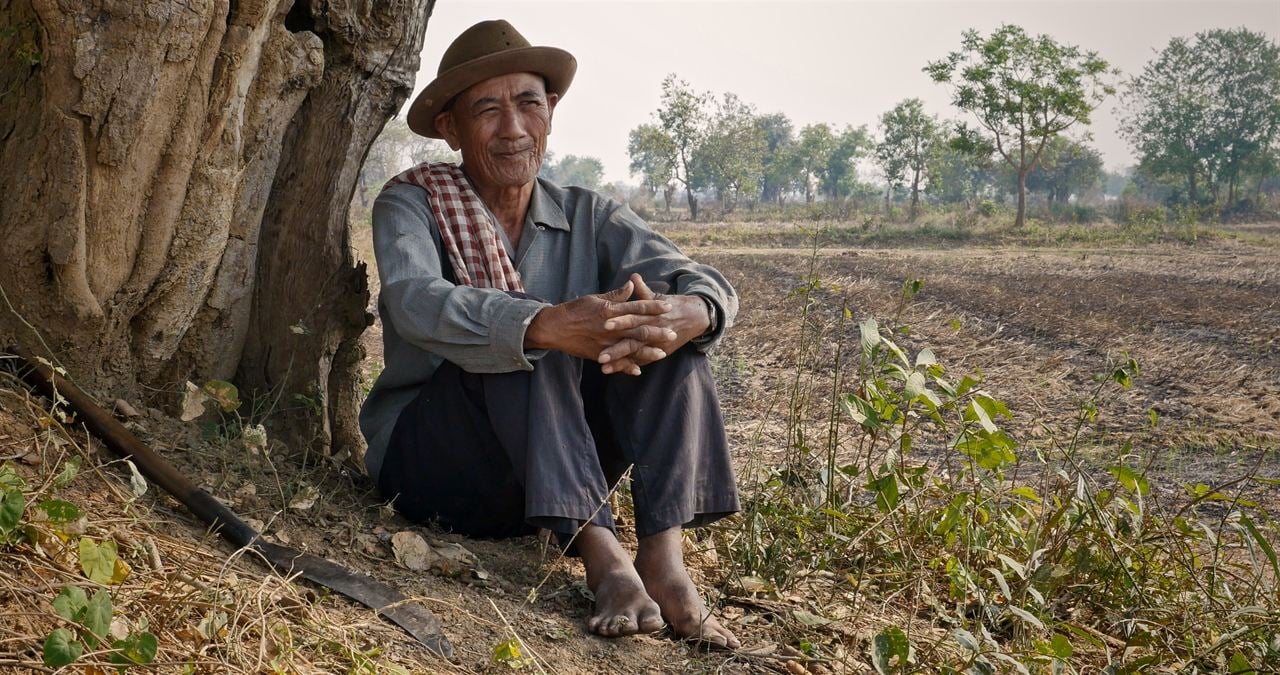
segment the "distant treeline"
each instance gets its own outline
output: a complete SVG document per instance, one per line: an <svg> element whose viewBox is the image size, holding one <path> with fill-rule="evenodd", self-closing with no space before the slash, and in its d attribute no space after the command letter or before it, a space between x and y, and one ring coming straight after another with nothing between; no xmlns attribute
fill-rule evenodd
<svg viewBox="0 0 1280 675"><path fill-rule="evenodd" d="M669 209L679 192L696 220L700 198L714 198L723 212L764 202L883 199L908 201L913 217L920 202L973 205L983 199L1016 201L1017 224L1023 223L1027 192L1041 193L1049 204L1101 198L1107 187L1162 203L1195 207L1206 213L1249 213L1258 208L1262 197L1280 192L1280 47L1264 35L1244 29L1207 31L1190 38L1175 38L1135 77L1125 79L1096 54L1007 24L986 37L972 30L963 34L961 48L923 67L933 80L950 88L953 105L968 117L953 122L925 114L919 99L906 99L882 115L876 128L811 124L797 130L785 113L760 114L732 92L718 97L696 90L673 74L665 78L655 120L630 131L631 172ZM1099 153L1087 143L1090 113L1118 93L1122 132L1140 161L1129 176L1107 176Z"/></svg>
<svg viewBox="0 0 1280 675"><path fill-rule="evenodd" d="M1022 224L1029 195L1037 195L1050 210L1072 204L1097 204L1114 197L1158 204L1209 217L1251 216L1273 206L1280 191L1280 46L1263 34L1242 28L1201 32L1190 38L1176 37L1136 76L1126 78L1095 53L1007 24L988 35L965 31L958 49L924 66L925 73L952 93L952 105L965 116L951 121L926 114L919 98L906 99L881 115L876 128L814 124L797 128L784 112L762 114L735 94L698 91L674 74L666 76L653 121L631 129L628 141L631 175L640 179L644 203L652 199L667 211L681 203L696 220L701 202L712 199L720 213L767 204L835 202L864 210L880 200L887 211L901 202L912 218L922 204L955 205L970 209L1006 202L1016 204L1015 223ZM386 179L415 162L458 160L444 144L414 135L400 119L391 121L368 152L355 205L366 207ZM1087 131L1092 111L1111 101L1138 163L1120 174L1107 173ZM600 189L622 198L629 196L627 186L603 184L604 166L597 157L547 154L541 175L557 183Z"/></svg>

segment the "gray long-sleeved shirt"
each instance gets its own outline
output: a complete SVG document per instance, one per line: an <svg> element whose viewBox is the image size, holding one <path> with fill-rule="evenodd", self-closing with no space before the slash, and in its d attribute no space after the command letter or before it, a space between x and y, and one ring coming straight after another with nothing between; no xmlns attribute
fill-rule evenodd
<svg viewBox="0 0 1280 675"><path fill-rule="evenodd" d="M492 373L531 369L544 352L523 348L526 329L537 312L548 305L618 288L635 272L647 281L666 281L674 293L702 295L714 302L719 320L715 333L693 344L704 352L716 344L737 313L737 296L727 280L714 268L693 262L670 241L654 231L627 206L580 187L561 188L539 178L535 186L518 249L514 251L501 228L497 231L522 278L526 293L541 300L520 299L498 290L455 285L443 275L447 255L423 188L401 183L382 192L373 207L373 243L381 284L379 311L384 331L384 366L361 410L360 425L369 445L365 465L376 482L396 418L445 359L469 372Z"/></svg>

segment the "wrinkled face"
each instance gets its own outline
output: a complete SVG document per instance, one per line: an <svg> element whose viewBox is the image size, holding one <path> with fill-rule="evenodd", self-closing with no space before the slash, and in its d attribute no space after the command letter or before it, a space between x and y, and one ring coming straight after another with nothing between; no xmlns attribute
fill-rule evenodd
<svg viewBox="0 0 1280 675"><path fill-rule="evenodd" d="M524 186L535 179L543 158L557 96L546 92L543 77L530 73L513 73L492 78L474 85L459 95L450 108L436 117L436 127L452 149L460 150L469 175L481 189Z"/></svg>

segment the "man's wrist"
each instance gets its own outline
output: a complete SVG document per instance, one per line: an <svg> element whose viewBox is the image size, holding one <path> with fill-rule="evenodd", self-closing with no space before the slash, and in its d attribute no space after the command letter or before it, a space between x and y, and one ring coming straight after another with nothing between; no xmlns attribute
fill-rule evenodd
<svg viewBox="0 0 1280 675"><path fill-rule="evenodd" d="M693 295L701 300L705 306L707 319L707 327L694 339L704 338L715 333L719 326L719 309L715 302L707 296L699 293Z"/></svg>

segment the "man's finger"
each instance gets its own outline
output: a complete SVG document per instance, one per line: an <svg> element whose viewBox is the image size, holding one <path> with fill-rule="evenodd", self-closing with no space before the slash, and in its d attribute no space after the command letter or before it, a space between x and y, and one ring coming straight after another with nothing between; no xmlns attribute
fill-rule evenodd
<svg viewBox="0 0 1280 675"><path fill-rule="evenodd" d="M615 317L607 320L604 325L605 330L614 331L628 331L641 326L656 326L666 322L667 318L663 315L649 315L629 314L623 316Z"/></svg>
<svg viewBox="0 0 1280 675"><path fill-rule="evenodd" d="M615 362L604 364L601 367L603 373L607 375L616 373L632 375L639 375L641 372L640 368L631 357L626 357Z"/></svg>
<svg viewBox="0 0 1280 675"><path fill-rule="evenodd" d="M632 273L630 280L634 286L634 292L637 298L644 300L651 300L656 298L656 294L650 289L638 273Z"/></svg>
<svg viewBox="0 0 1280 675"><path fill-rule="evenodd" d="M633 294L635 286L633 281L629 280L618 288L603 294L604 299L613 303L622 303L628 300Z"/></svg>
<svg viewBox="0 0 1280 675"><path fill-rule="evenodd" d="M613 302L605 307L604 312L606 319L630 314L649 315L659 315L668 312L672 309L672 305L668 302L660 300L636 300L627 302Z"/></svg>
<svg viewBox="0 0 1280 675"><path fill-rule="evenodd" d="M675 340L677 336L676 332L670 328L652 325L641 325L622 332L621 337L637 340L647 345L658 345Z"/></svg>
<svg viewBox="0 0 1280 675"><path fill-rule="evenodd" d="M597 362L602 364L613 363L617 363L626 358L632 357L637 351L646 346L646 344L638 339L628 338L620 340L601 351L597 358Z"/></svg>

